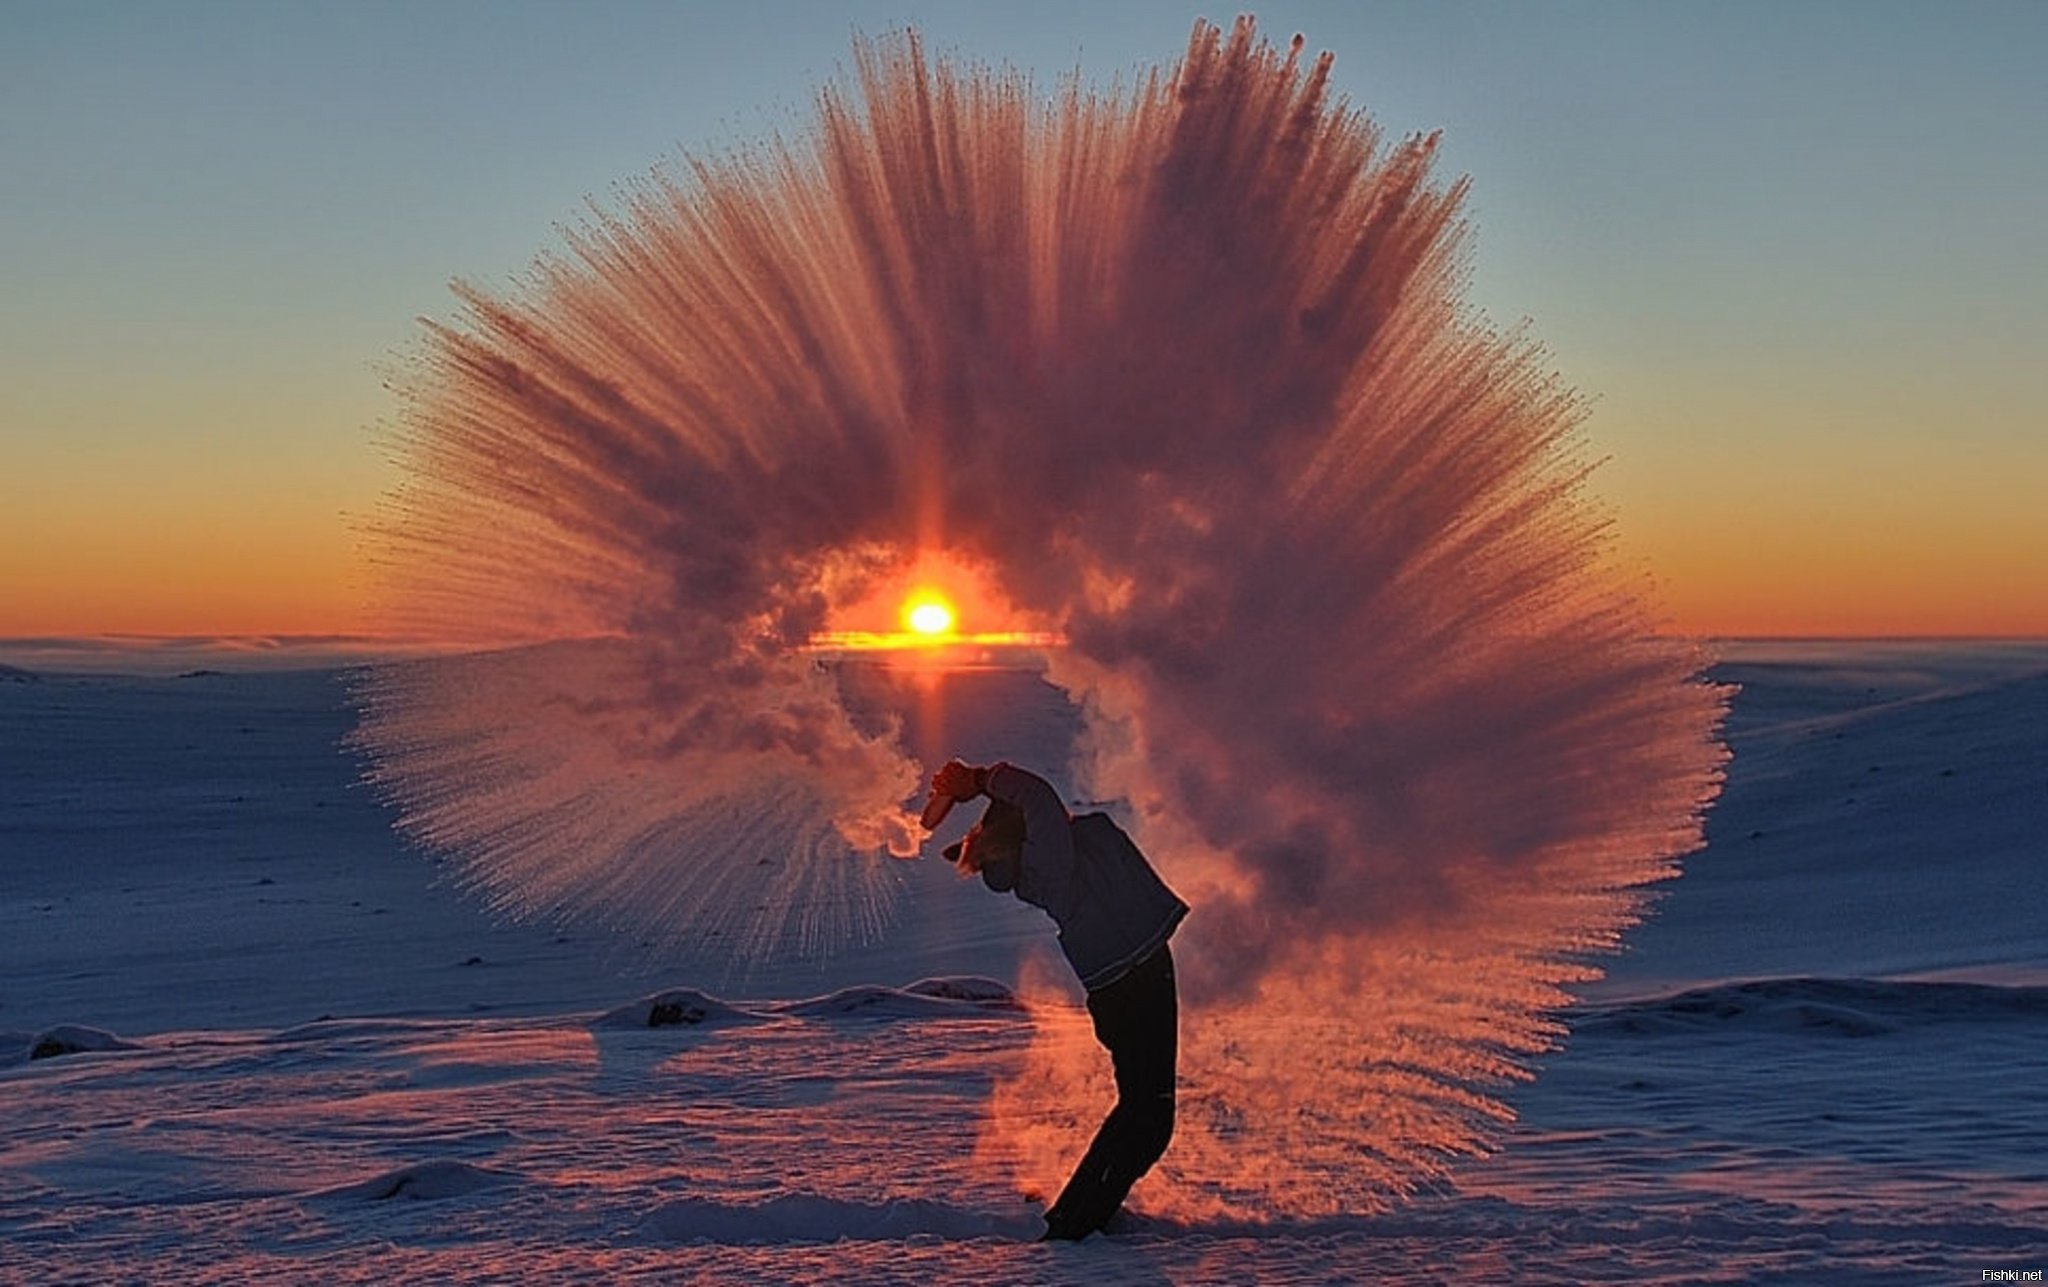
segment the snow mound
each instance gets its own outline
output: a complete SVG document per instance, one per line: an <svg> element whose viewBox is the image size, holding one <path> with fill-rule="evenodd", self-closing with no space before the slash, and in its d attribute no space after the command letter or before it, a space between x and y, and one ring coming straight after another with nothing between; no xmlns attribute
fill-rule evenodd
<svg viewBox="0 0 2048 1287"><path fill-rule="evenodd" d="M29 1044L26 1058L32 1061L80 1053L139 1049L135 1044L102 1029L78 1025L59 1025L40 1032Z"/></svg>
<svg viewBox="0 0 2048 1287"><path fill-rule="evenodd" d="M992 1010L1022 1010L1014 995L995 981L964 976L921 980L905 989L874 985L854 985L819 997L783 1003L775 1007L777 1013L799 1017L824 1019L847 1018L906 1019L987 1015Z"/></svg>
<svg viewBox="0 0 2048 1287"><path fill-rule="evenodd" d="M735 1023L759 1022L763 1016L739 1008L694 989L669 989L606 1012L593 1021L591 1026L598 1028L646 1028L712 1026Z"/></svg>
<svg viewBox="0 0 2048 1287"><path fill-rule="evenodd" d="M1573 1026L1575 1032L1627 1035L1679 1034L1726 1026L1784 1033L1852 1037L1878 1037L1906 1028L1946 1022L1990 1022L2048 1017L2048 987L1942 982L1800 977L1757 980L1687 990L1673 995L1610 1005L1587 1011Z"/></svg>
<svg viewBox="0 0 2048 1287"><path fill-rule="evenodd" d="M593 1028L608 1029L711 1026L765 1022L780 1017L823 1019L847 1018L910 1019L986 1014L993 1011L1023 1012L1024 1007L1008 987L995 979L965 975L924 978L901 989L880 985L856 985L814 998L759 1004L754 1008L733 1004L691 988L668 989L606 1012L590 1022Z"/></svg>
<svg viewBox="0 0 2048 1287"><path fill-rule="evenodd" d="M316 1197L361 1201L382 1201L400 1198L411 1200L443 1200L512 1184L517 1177L455 1160L435 1160L406 1166L355 1183L321 1191Z"/></svg>
<svg viewBox="0 0 2048 1287"><path fill-rule="evenodd" d="M1040 1218L1025 1211L1006 1217L987 1212L966 1210L923 1199L908 1199L870 1204L801 1193L778 1195L758 1203L728 1203L696 1197L665 1203L645 1217L641 1228L650 1241L758 1245L905 1240L919 1236L951 1241L987 1239L1022 1240L1037 1237L1044 1227Z"/></svg>
<svg viewBox="0 0 2048 1287"><path fill-rule="evenodd" d="M943 976L918 980L903 990L916 995L976 1003L986 1008L1022 1011L1025 1007L1008 986L996 980L981 976Z"/></svg>

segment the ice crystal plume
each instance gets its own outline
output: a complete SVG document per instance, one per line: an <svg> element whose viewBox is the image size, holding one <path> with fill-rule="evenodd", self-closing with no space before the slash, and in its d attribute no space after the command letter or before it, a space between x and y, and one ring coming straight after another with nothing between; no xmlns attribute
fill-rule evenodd
<svg viewBox="0 0 2048 1287"><path fill-rule="evenodd" d="M805 135L655 171L588 216L512 290L461 289L461 318L432 328L399 382L402 484L374 526L387 628L476 650L370 672L360 738L412 835L454 856L467 882L507 911L592 917L744 955L823 947L882 930L921 775L889 722L858 718L802 645L840 610L935 547L981 572L1019 617L1066 636L1050 673L1087 715L1085 789L1131 802L1138 839L1195 910L1177 941L1185 1006L1181 1131L1139 1201L1176 1210L1298 1214L1373 1206L1485 1147L1507 1115L1497 1093L1560 1035L1553 1016L1692 848L1719 780L1722 696L1609 548L1606 516L1589 495L1583 404L1525 334L1495 331L1463 303L1465 183L1433 179L1434 137L1393 140L1330 92L1330 60L1271 46L1243 20L1228 32L1199 23L1183 60L1127 88L1038 90L1021 74L932 62L914 36L857 46L853 81L823 90ZM998 1091L983 1146L1040 1183L1073 1157L1102 1102L1055 1095L1101 1057L1048 1024L1030 1075Z"/></svg>

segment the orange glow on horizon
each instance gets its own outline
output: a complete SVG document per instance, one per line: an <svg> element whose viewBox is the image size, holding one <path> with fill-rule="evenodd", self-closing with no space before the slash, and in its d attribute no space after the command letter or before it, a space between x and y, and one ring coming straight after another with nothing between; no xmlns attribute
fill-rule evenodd
<svg viewBox="0 0 2048 1287"><path fill-rule="evenodd" d="M1629 542L1655 576L1666 630L1720 638L2048 638L2048 571L2027 521L1991 511L1971 524L1950 522L1943 543L1921 536L1930 524L1908 524L1897 534L1843 513L1830 525L1790 523L1770 515L1724 529L1712 543L1696 539L1697 515L1646 509ZM206 513L186 520L150 511L108 513L49 503L0 512L0 637L363 635L369 629L353 535L329 513ZM964 561L930 556L829 618L812 648L865 651L964 645L1046 647L1059 641L1040 621L1019 615ZM954 615L945 631L918 630L905 616L910 598L925 588L941 596Z"/></svg>
<svg viewBox="0 0 2048 1287"><path fill-rule="evenodd" d="M981 566L946 552L927 550L917 555L899 576L887 577L863 597L832 612L827 629L812 634L808 644L812 650L830 652L902 652L942 657L965 647L1048 648L1064 643L1063 637L1016 612L989 582Z"/></svg>
<svg viewBox="0 0 2048 1287"><path fill-rule="evenodd" d="M361 635L368 626L346 550L300 546L266 557L166 542L155 551L127 551L105 562L77 555L29 561L37 546L25 540L14 546L21 559L0 551L0 637ZM1786 568L1767 579L1756 572L1769 564L1701 550L1659 560L1657 570L1664 628L1675 633L1718 638L1774 637L2048 638L2048 606L2038 588L2040 572L2026 567L1979 568L1963 577L1949 567L1923 570L1894 565L1889 579L1853 567ZM844 614L811 638L812 647L855 648L931 647L945 643L1008 643L1042 647L1051 634L982 615L963 602L946 632L920 631L909 622ZM1781 546L1774 560L1788 562Z"/></svg>
<svg viewBox="0 0 2048 1287"><path fill-rule="evenodd" d="M1050 648L1065 644L1064 635L1046 631L999 631L968 634L954 633L938 636L907 631L824 631L813 634L808 645L811 650L829 652L915 651L932 652L958 647L982 647Z"/></svg>
<svg viewBox="0 0 2048 1287"><path fill-rule="evenodd" d="M1065 642L1056 632L1005 630L964 633L959 630L960 616L946 592L930 585L920 585L903 601L899 616L903 628L895 631L841 630L817 632L810 640L810 648L821 651L917 651L939 653L965 646L1046 648Z"/></svg>

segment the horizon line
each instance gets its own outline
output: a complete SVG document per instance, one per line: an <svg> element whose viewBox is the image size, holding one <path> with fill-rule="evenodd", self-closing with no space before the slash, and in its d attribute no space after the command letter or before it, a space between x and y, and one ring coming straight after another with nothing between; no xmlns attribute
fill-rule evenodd
<svg viewBox="0 0 2048 1287"><path fill-rule="evenodd" d="M497 650L471 642L439 641L391 635L332 633L160 634L133 632L108 632L95 634L0 636L0 667L32 675L160 676L233 667L244 670L331 669L412 660L435 655ZM2048 634L1819 634L1697 635L1665 631L1655 637L1690 639L1706 649L1783 645L2048 646ZM1065 642L1058 634L1040 632L997 636L953 636L939 645L921 637L898 649L893 636L865 635L851 648L847 638L816 638L792 651L820 655L932 654L967 647L1001 645L1041 652L1053 651Z"/></svg>

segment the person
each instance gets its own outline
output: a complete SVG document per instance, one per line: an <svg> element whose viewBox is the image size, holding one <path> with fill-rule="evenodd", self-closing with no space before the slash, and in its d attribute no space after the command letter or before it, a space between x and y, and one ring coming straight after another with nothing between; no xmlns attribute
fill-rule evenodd
<svg viewBox="0 0 2048 1287"><path fill-rule="evenodd" d="M1104 813L1071 816L1045 779L1008 763L974 767L953 759L935 774L924 821L934 828L952 803L987 796L990 802L975 828L944 853L966 874L979 873L989 890L1010 893L1044 911L1056 922L1061 950L1084 986L1095 1036L1111 1055L1118 1098L1056 1202L1045 1212L1047 1240L1078 1240L1103 1227L1132 1187L1164 1153L1173 1132L1177 1065L1177 991L1169 940L1189 910L1119 827Z"/></svg>

